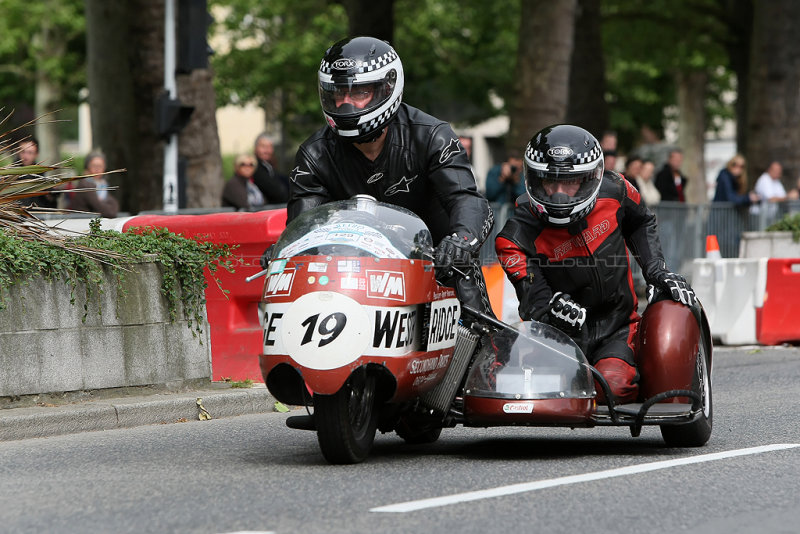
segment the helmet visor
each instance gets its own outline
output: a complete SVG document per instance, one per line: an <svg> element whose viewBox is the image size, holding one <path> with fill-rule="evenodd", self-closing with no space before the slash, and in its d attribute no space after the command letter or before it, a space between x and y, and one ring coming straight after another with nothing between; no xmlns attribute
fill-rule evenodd
<svg viewBox="0 0 800 534"><path fill-rule="evenodd" d="M579 204L592 196L598 187L603 171L602 159L599 164L594 165L588 169L561 169L551 165L545 170L537 169L526 165L526 183L529 189L529 194L534 198L547 205L568 207Z"/></svg>
<svg viewBox="0 0 800 534"><path fill-rule="evenodd" d="M321 81L319 86L320 98L323 110L326 114L339 117L360 116L371 110L381 106L391 95L391 84L386 79L379 81L357 83L350 80L340 80L328 82Z"/></svg>

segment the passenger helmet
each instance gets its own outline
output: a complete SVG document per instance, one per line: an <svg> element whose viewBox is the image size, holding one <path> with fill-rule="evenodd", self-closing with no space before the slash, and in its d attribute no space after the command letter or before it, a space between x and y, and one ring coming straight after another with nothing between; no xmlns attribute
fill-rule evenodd
<svg viewBox="0 0 800 534"><path fill-rule="evenodd" d="M566 226L587 216L595 205L604 170L603 154L597 139L587 131L579 127L571 125L555 125L543 129L534 135L526 148L524 156L524 172L526 188L533 211L548 224L555 226Z"/></svg>
<svg viewBox="0 0 800 534"><path fill-rule="evenodd" d="M387 42L371 37L356 37L342 40L330 47L324 55L319 70L319 92L323 113L330 128L341 137L352 142L364 142L377 138L396 114L402 99L404 80L402 64L395 50Z"/></svg>

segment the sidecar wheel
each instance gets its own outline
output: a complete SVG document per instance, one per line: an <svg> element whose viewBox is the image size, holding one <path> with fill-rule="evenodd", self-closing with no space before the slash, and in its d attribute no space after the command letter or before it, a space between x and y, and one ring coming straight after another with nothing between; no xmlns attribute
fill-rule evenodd
<svg viewBox="0 0 800 534"><path fill-rule="evenodd" d="M662 436L667 445L673 447L696 447L703 446L710 438L712 432L713 414L711 380L705 343L701 341L697 359L697 364L693 381L692 389L700 393L703 406L703 412L699 419L691 423L683 425L662 425L660 428Z"/></svg>
<svg viewBox="0 0 800 534"><path fill-rule="evenodd" d="M318 441L323 455L327 461L333 464L352 464L361 462L368 457L375 438L378 414L375 404L375 377L368 375L362 367L354 373L336 394L330 395L314 394L315 417Z"/></svg>
<svg viewBox="0 0 800 534"><path fill-rule="evenodd" d="M400 418L395 431L407 444L426 444L433 443L439 439L442 428L426 428L415 423L413 419L404 416Z"/></svg>

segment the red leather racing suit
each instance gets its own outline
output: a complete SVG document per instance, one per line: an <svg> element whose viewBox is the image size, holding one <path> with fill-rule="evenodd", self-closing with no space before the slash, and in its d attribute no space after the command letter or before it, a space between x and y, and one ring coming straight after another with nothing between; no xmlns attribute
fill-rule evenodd
<svg viewBox="0 0 800 534"><path fill-rule="evenodd" d="M520 303L520 312L523 319L529 319L534 310L547 305L554 291L568 293L575 302L587 309L586 327L588 336L587 357L593 365L603 358L617 357L634 366L633 349L638 322L637 301L627 247L641 264L646 281L665 267L654 215L644 205L637 189L620 174L607 171L603 177L595 207L586 218L567 227L548 226L533 212L527 196L520 196L514 213L496 238L495 244L498 257L507 275L514 285Z"/></svg>

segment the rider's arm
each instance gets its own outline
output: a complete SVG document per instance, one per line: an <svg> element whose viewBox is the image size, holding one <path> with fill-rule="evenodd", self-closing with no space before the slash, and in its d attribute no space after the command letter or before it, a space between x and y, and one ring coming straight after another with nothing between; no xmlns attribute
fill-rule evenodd
<svg viewBox="0 0 800 534"><path fill-rule="evenodd" d="M506 274L513 284L519 303L519 315L524 320L529 320L535 311L542 309L547 306L553 295L553 291L543 276L541 268L537 261L530 261L528 256L521 246L508 237L503 235L510 226L514 226L513 219L508 221L502 232L495 240L495 247L498 258Z"/></svg>
<svg viewBox="0 0 800 534"><path fill-rule="evenodd" d="M289 197L287 208L287 224L298 215L303 212L330 201L330 196L314 160L303 146L298 149L295 159L295 167L290 171Z"/></svg>
<svg viewBox="0 0 800 534"><path fill-rule="evenodd" d="M493 215L487 200L478 190L466 153L458 141L458 137L446 123L441 123L432 128L428 146L428 177L450 220L449 234L468 235L474 236L482 243L486 238L493 224Z"/></svg>

